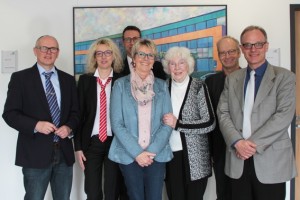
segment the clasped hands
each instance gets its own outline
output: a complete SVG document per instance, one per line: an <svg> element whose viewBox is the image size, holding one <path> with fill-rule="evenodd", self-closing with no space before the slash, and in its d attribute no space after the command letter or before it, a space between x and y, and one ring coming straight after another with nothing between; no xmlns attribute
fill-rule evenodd
<svg viewBox="0 0 300 200"><path fill-rule="evenodd" d="M257 145L253 142L249 140L239 140L234 146L236 150L236 155L239 159L246 160L251 157L256 153L256 149Z"/></svg>
<svg viewBox="0 0 300 200"><path fill-rule="evenodd" d="M146 167L151 165L154 161L155 160L153 160L156 155L156 154L150 152L144 151L135 158L136 162L142 167Z"/></svg>
<svg viewBox="0 0 300 200"><path fill-rule="evenodd" d="M135 158L136 162L142 167L146 167L151 165L154 161L155 160L153 160L156 155L156 154L150 152L144 151ZM171 113L170 113L163 115L163 123L173 128L175 128L177 122L177 118Z"/></svg>
<svg viewBox="0 0 300 200"><path fill-rule="evenodd" d="M40 133L48 135L49 134L53 132L54 133L59 136L59 137L63 139L67 137L71 134L72 131L71 128L65 125L62 126L58 128L52 123L45 121L38 121L38 123L36 125L35 130L39 132Z"/></svg>

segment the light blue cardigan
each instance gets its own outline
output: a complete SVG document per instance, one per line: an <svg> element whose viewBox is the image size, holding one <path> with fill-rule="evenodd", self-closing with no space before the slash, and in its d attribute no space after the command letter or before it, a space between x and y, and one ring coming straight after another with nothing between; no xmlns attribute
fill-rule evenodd
<svg viewBox="0 0 300 200"><path fill-rule="evenodd" d="M115 162L127 165L133 162L138 155L144 151L138 143L138 105L131 93L130 75L117 79L114 84L111 95L110 108L110 113L111 125L114 136L109 153L109 159ZM150 145L144 150L156 154L154 160L160 162L166 162L171 160L173 156L169 143L169 138L173 128L163 124L162 119L164 114L172 112L171 102L166 82L160 79L155 78L153 88L155 95L152 102L151 121L151 128Z"/></svg>

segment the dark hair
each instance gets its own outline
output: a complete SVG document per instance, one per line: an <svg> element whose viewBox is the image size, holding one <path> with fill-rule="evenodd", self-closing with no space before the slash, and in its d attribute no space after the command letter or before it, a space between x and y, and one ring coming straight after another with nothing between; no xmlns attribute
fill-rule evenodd
<svg viewBox="0 0 300 200"><path fill-rule="evenodd" d="M139 33L141 37L141 31L138 27L131 25L130 25L126 27L125 28L122 33L122 37L124 40L124 33L129 30L134 30L138 32L139 32Z"/></svg>

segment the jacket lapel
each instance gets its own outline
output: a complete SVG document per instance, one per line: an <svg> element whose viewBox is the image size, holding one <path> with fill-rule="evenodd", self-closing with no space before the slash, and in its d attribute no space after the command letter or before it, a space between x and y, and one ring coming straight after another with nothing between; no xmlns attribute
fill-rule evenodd
<svg viewBox="0 0 300 200"><path fill-rule="evenodd" d="M253 106L253 110L259 106L259 105L265 98L269 93L274 84L273 79L274 81L275 75L274 71L270 64L267 67L257 93L255 101Z"/></svg>
<svg viewBox="0 0 300 200"><path fill-rule="evenodd" d="M134 107L136 114L138 114L137 109L138 109L137 107L138 105L136 101L132 95L131 91L130 76L131 75L127 75L125 78L125 82L124 85L126 94L124 94L129 96L130 103L131 102L130 104Z"/></svg>
<svg viewBox="0 0 300 200"><path fill-rule="evenodd" d="M241 69L239 72L242 74L236 76L236 80L235 78L236 83L234 84L233 85L235 93L236 96L240 104L241 111L242 109L243 111L244 103L244 83L246 72L246 70L245 69Z"/></svg>
<svg viewBox="0 0 300 200"><path fill-rule="evenodd" d="M156 108L155 104L156 105L158 100L160 100L157 98L163 96L161 95L160 94L161 90L160 89L158 86L158 85L154 79L153 90L155 94L154 98L153 96L151 111L151 123L153 122L156 115L154 114L157 113L155 109ZM153 123L152 126L153 128Z"/></svg>
<svg viewBox="0 0 300 200"><path fill-rule="evenodd" d="M35 83L33 84L35 88L35 89L31 90L37 92L37 95L40 99L42 105L49 114L50 118L51 117L50 110L46 96L42 81L41 77L40 76L39 71L36 64L32 68L33 71L31 80ZM30 81L30 78L29 79Z"/></svg>

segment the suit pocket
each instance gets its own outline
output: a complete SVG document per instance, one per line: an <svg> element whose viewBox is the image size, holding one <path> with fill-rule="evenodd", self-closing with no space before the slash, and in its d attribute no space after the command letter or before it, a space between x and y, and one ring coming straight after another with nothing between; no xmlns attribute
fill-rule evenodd
<svg viewBox="0 0 300 200"><path fill-rule="evenodd" d="M279 150L287 148L291 148L292 146L291 140L289 139L283 139L285 140L281 140L279 141L274 143L272 146L274 150Z"/></svg>

